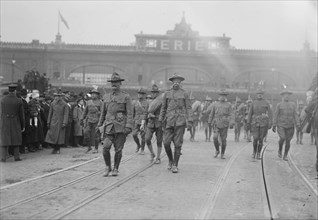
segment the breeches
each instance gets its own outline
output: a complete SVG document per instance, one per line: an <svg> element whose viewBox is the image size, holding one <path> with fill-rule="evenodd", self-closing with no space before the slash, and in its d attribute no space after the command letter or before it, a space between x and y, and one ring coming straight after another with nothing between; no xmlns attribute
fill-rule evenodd
<svg viewBox="0 0 318 220"><path fill-rule="evenodd" d="M97 123L92 123L88 122L84 129L84 135L85 143L89 146L98 146L99 140L99 136L95 129L96 129Z"/></svg>
<svg viewBox="0 0 318 220"><path fill-rule="evenodd" d="M226 140L228 132L228 127L222 128L218 128L216 127L213 132L214 132L213 135L213 139L215 144L220 142L218 142L218 137L220 137L221 143L222 146L226 146Z"/></svg>
<svg viewBox="0 0 318 220"><path fill-rule="evenodd" d="M294 127L288 128L286 128L278 126L277 128L277 132L281 141L286 141L286 143L291 141L292 137L293 137L295 128Z"/></svg>
<svg viewBox="0 0 318 220"><path fill-rule="evenodd" d="M136 125L132 132L132 135L134 138L138 136L138 133L140 133L141 139L143 139L144 141L145 137L145 132L141 130L140 131L140 126L142 125Z"/></svg>
<svg viewBox="0 0 318 220"><path fill-rule="evenodd" d="M165 129L163 133L164 141L164 146L166 147L170 147L171 143L172 142L173 142L176 149L181 149L183 142L183 138L185 130L185 126L175 126L177 127L167 128Z"/></svg>
<svg viewBox="0 0 318 220"><path fill-rule="evenodd" d="M147 127L146 129L145 138L147 145L150 145L151 143L152 138L154 133L155 133L157 140L157 146L161 146L162 145L163 137L163 132L162 128L149 128Z"/></svg>
<svg viewBox="0 0 318 220"><path fill-rule="evenodd" d="M114 145L115 152L121 152L123 148L126 141L126 135L123 133L115 133L113 134L105 134L105 137L103 141L103 152L108 151L110 150L112 145Z"/></svg>
<svg viewBox="0 0 318 220"><path fill-rule="evenodd" d="M252 129L253 140L256 141L260 141L262 142L265 137L266 136L268 131L268 127L267 126L261 127L257 126L253 126Z"/></svg>

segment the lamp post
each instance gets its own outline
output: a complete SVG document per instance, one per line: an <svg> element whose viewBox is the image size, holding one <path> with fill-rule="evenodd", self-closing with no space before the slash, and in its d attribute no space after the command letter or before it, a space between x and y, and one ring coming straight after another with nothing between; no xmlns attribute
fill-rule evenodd
<svg viewBox="0 0 318 220"><path fill-rule="evenodd" d="M14 66L16 62L15 58L14 60L14 55L12 58L12 63L11 61L12 65L12 80L10 81L14 82Z"/></svg>

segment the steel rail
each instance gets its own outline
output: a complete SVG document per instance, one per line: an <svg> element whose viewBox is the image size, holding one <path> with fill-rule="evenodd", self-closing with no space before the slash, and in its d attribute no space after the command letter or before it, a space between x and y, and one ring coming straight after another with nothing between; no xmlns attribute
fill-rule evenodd
<svg viewBox="0 0 318 220"><path fill-rule="evenodd" d="M230 169L232 166L234 162L240 153L247 148L250 144L251 143L248 143L238 151L233 154L232 155L229 161L226 165L221 175L218 179L210 194L210 195L207 200L204 204L203 207L200 212L196 217L195 219L210 219L210 217L214 208L219 194L225 182Z"/></svg>
<svg viewBox="0 0 318 220"><path fill-rule="evenodd" d="M153 166L155 162L154 161L149 163L145 166L139 169L117 181L109 185L95 193L81 200L76 204L68 207L63 210L60 212L52 216L50 216L46 219L61 219L70 214L90 203L109 192L123 184L127 182L141 173ZM160 159L161 159L167 155L163 155Z"/></svg>

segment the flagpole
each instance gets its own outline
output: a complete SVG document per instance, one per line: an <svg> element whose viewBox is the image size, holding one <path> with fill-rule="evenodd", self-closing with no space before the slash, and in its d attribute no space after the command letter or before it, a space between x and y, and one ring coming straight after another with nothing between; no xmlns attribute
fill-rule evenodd
<svg viewBox="0 0 318 220"><path fill-rule="evenodd" d="M58 34L60 34L60 16L58 12Z"/></svg>

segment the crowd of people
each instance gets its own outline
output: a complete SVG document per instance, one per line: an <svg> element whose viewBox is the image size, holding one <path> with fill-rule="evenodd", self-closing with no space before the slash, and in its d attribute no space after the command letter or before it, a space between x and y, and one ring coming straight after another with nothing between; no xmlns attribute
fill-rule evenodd
<svg viewBox="0 0 318 220"><path fill-rule="evenodd" d="M302 144L303 135L300 118L306 108L303 101L296 104L290 101L291 90L285 89L281 92L282 100L274 109L264 97L265 90L257 89L255 101L249 98L244 102L238 98L232 103L227 101L228 91L220 90L218 101L206 96L202 102L202 97L195 97L187 92L182 87L181 82L185 80L182 76L176 74L169 78L172 83L171 88L162 92L157 85L153 84L149 95L145 89L140 88L137 93L137 98L132 100L130 95L121 90L121 82L125 81L115 72L109 81L113 90L102 97L99 91L94 88L88 94L81 93L77 95L69 91L57 90L53 93L40 92L36 90L21 89L17 95L16 91L18 85L11 84L1 100L1 161L4 162L13 154L15 161L21 161L20 154L37 151L46 148L52 148L52 154L61 154L61 148L70 147L87 147L86 152L98 153L100 142L103 148L102 152L106 168L105 176L117 176L123 150L127 135L131 133L136 144L136 153L145 154L145 145L150 153L150 160L156 164L161 164L160 158L163 146L168 157L168 169L174 173L178 173L178 166L182 148L184 136L186 130L190 132L190 141L194 143L197 129L204 128L205 142L211 142L212 133L216 159L220 153L220 158L225 159L228 129L234 128L235 137L234 141L240 141L241 128L244 130L244 139L249 142L253 142L252 157L258 159L269 129L279 134L278 150L278 156L286 161L290 147L290 143L296 128L297 144ZM112 167L110 150L111 146L115 147L114 164ZM155 134L157 152L152 145L152 139ZM174 151L170 148L173 141ZM283 144L285 149L283 154Z"/></svg>

